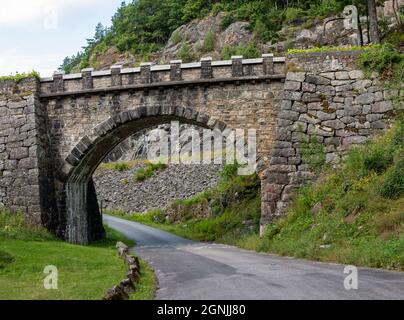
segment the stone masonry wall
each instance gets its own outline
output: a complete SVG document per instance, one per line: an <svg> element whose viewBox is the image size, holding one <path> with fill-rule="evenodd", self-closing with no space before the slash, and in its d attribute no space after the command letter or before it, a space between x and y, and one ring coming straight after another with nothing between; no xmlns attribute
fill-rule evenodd
<svg viewBox="0 0 404 320"><path fill-rule="evenodd" d="M11 81L0 81L0 204L8 208L13 212L23 212L32 223L47 225L47 221L42 219L42 214L51 208L51 204L42 202L44 198L40 194L44 192L49 193L52 183L47 183L49 161L46 150L46 113L37 96L37 92L39 88L39 83L37 79L25 79L18 83Z"/></svg>
<svg viewBox="0 0 404 320"><path fill-rule="evenodd" d="M300 72L288 72L278 114L276 140L272 154L270 165L263 178L262 189L262 218L261 225L267 224L283 213L296 188L316 177L310 165L302 160L302 148L306 148L310 143L321 144L325 151L326 162L337 166L346 150L351 146L365 142L370 137L388 126L389 120L394 113L394 108L391 98L399 93L395 91L384 89L376 74L372 79L366 79L362 71L357 70L355 62L358 52L345 52L341 53L322 53L293 55L287 58L289 68Z"/></svg>

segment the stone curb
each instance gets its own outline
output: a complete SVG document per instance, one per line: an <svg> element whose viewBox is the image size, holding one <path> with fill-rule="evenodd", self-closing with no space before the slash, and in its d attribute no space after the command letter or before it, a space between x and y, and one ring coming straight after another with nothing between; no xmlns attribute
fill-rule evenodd
<svg viewBox="0 0 404 320"><path fill-rule="evenodd" d="M125 264L127 264L129 269L126 275L126 278L122 280L119 284L109 289L105 296L104 295L103 300L129 300L129 294L134 292L136 289L136 284L139 280L140 276L140 263L138 258L132 255L128 255L128 246L121 242L117 242L116 246L117 250L119 256L123 258Z"/></svg>

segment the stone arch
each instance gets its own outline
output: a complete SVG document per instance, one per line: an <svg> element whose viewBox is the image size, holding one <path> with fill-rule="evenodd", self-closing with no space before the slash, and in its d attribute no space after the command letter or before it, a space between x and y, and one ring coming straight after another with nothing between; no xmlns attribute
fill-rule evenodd
<svg viewBox="0 0 404 320"><path fill-rule="evenodd" d="M184 123L198 126L213 130L217 129L221 131L225 130L227 126L223 121L213 119L208 116L193 109L174 106L150 106L148 107L141 107L115 115L94 128L92 132L82 138L66 158L62 167L58 174L63 186L62 196L65 208L66 230L64 236L69 242L80 244L86 244L102 236L104 232L100 215L94 187L92 180L92 174L109 152L128 137L138 131L175 120Z"/></svg>

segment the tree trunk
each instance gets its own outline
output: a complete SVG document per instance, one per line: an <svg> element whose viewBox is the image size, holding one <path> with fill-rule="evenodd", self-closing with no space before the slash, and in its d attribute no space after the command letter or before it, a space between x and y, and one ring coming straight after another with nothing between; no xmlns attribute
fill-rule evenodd
<svg viewBox="0 0 404 320"><path fill-rule="evenodd" d="M374 0L367 0L368 14L369 24L369 28L370 42L373 43L380 43L380 38L379 33L377 20L376 1Z"/></svg>

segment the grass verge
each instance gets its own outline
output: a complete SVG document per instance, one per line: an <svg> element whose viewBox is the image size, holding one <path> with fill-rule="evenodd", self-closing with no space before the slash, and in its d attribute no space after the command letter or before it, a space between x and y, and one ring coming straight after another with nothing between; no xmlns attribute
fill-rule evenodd
<svg viewBox="0 0 404 320"><path fill-rule="evenodd" d="M341 170L326 169L316 183L300 190L287 215L268 227L265 235L258 245L257 250L313 260L328 261L404 271L404 120L398 119L392 129L384 135L350 151Z"/></svg>
<svg viewBox="0 0 404 320"><path fill-rule="evenodd" d="M130 241L117 232L107 227L107 239L88 246L79 246L66 243L55 238L44 230L40 228L31 227L24 222L22 215L12 215L3 211L0 214L0 300L101 300L107 290L121 281L126 273L126 266L116 252L115 245L117 241L123 241L128 244L133 245ZM49 265L57 266L58 272L58 290L46 290L43 285L45 277L44 268ZM141 296L149 299L153 298L154 287L151 283L152 275L146 267L141 276L141 282L145 283L145 293ZM134 300L138 297L133 295Z"/></svg>

